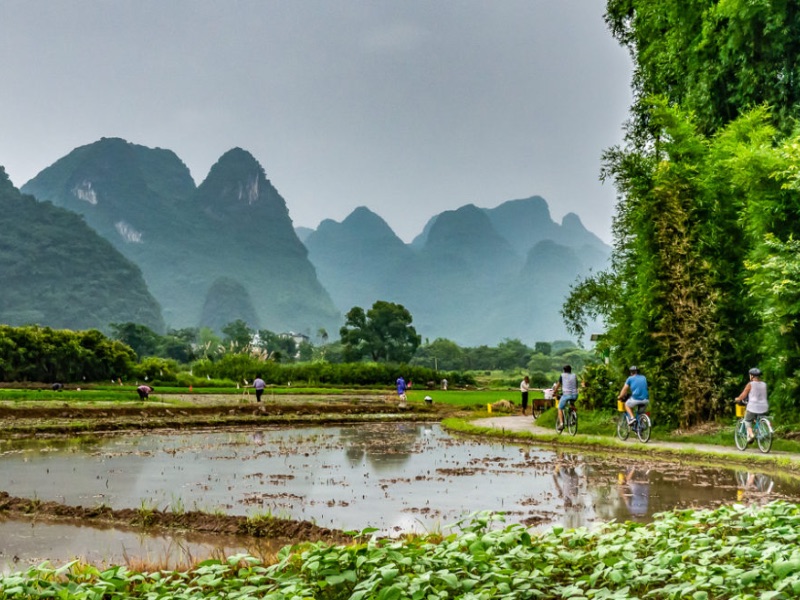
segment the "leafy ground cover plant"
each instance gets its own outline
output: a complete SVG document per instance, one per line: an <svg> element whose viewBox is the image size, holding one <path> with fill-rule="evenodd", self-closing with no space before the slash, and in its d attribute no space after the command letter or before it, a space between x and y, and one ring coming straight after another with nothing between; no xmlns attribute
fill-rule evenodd
<svg viewBox="0 0 800 600"><path fill-rule="evenodd" d="M777 600L800 595L800 505L778 502L761 507L736 505L709 511L684 510L659 514L652 524L611 522L593 530L555 528L535 536L520 525L501 526L499 514L479 513L456 525L459 532L444 536L436 534L394 540L376 539L344 546L319 544L283 548L276 562L268 566L253 557L237 555L224 560L205 561L192 570L140 573L121 566L103 570L73 562L56 570L45 564L21 573L0 576L0 598L124 599L131 598L238 598L345 600L439 599L624 598L760 599Z"/></svg>

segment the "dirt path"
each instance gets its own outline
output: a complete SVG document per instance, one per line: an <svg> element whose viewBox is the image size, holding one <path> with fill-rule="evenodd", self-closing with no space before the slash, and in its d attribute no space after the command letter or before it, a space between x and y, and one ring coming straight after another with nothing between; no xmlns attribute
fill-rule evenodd
<svg viewBox="0 0 800 600"><path fill-rule="evenodd" d="M776 451L771 451L767 456L760 452L757 446L752 445L743 452L739 451L734 445L732 433L730 446L726 446L680 442L672 442L652 439L646 444L639 442L634 433L626 442L619 441L616 437L612 438L597 436L581 436L580 430L575 438L564 431L559 437L552 427L539 427L531 417L518 415L500 416L474 420L472 424L479 427L487 427L511 433L518 432L528 432L538 436L548 436L552 438L551 442L558 443L560 439L564 446L573 442L584 444L594 439L611 440L622 446L630 446L632 450L643 451L647 452L658 449L683 453L694 452L701 454L714 456L727 457L733 454L739 454L745 460L758 457L779 456L784 459L788 458L800 468L800 454Z"/></svg>

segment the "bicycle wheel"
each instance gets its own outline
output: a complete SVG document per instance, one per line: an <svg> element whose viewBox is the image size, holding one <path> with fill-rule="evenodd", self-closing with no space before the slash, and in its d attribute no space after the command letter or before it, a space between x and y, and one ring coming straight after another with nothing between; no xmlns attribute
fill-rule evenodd
<svg viewBox="0 0 800 600"><path fill-rule="evenodd" d="M736 447L743 452L747 447L747 432L745 423L743 419L738 421L735 427L734 434L734 439Z"/></svg>
<svg viewBox="0 0 800 600"><path fill-rule="evenodd" d="M773 437L772 426L770 421L766 418L763 417L758 420L757 425L756 440L762 453L768 453L771 448Z"/></svg>
<svg viewBox="0 0 800 600"><path fill-rule="evenodd" d="M625 412L621 412L617 424L617 435L619 439L623 441L628 439L630 432L630 427L627 421L627 416Z"/></svg>
<svg viewBox="0 0 800 600"><path fill-rule="evenodd" d="M576 435L578 428L578 419L577 412L573 409L568 411L567 424L567 428L568 432L572 435Z"/></svg>
<svg viewBox="0 0 800 600"><path fill-rule="evenodd" d="M543 405L537 400L533 400L531 407L531 414L534 419L538 418L543 412Z"/></svg>
<svg viewBox="0 0 800 600"><path fill-rule="evenodd" d="M651 420L647 414L644 413L639 416L638 421L638 425L636 431L638 438L641 442L646 443L649 441L651 434Z"/></svg>

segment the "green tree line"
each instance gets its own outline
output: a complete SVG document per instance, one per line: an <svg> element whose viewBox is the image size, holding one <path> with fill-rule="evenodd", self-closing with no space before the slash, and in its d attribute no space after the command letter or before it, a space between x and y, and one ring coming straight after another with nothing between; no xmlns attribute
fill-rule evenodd
<svg viewBox="0 0 800 600"><path fill-rule="evenodd" d="M5 381L67 382L96 381L128 377L136 358L132 349L123 343L108 338L98 330L75 331L35 326L14 327L0 324L0 380Z"/></svg>
<svg viewBox="0 0 800 600"><path fill-rule="evenodd" d="M561 312L573 333L583 335L589 318L603 317L608 328L599 346L610 354L616 373L635 363L648 375L662 415L675 424L690 426L731 411L729 400L743 388L748 367L760 365L770 386L770 403L781 412L800 409L800 283L800 248L794 237L800 224L800 131L795 124L800 107L800 7L798 1L758 2L750 0L608 0L606 18L612 34L629 50L634 62L634 102L624 144L604 152L602 177L616 184L618 199L613 226L614 248L610 269L575 284Z"/></svg>

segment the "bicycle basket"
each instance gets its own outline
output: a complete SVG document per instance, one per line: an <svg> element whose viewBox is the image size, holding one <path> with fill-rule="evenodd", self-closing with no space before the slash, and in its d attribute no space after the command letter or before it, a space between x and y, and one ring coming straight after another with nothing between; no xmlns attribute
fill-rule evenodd
<svg viewBox="0 0 800 600"><path fill-rule="evenodd" d="M737 403L735 407L736 415L737 418L741 418L745 416L746 412L746 405Z"/></svg>
<svg viewBox="0 0 800 600"><path fill-rule="evenodd" d="M623 401L619 400L617 402L617 410L620 412L624 412L625 410L625 405Z"/></svg>

